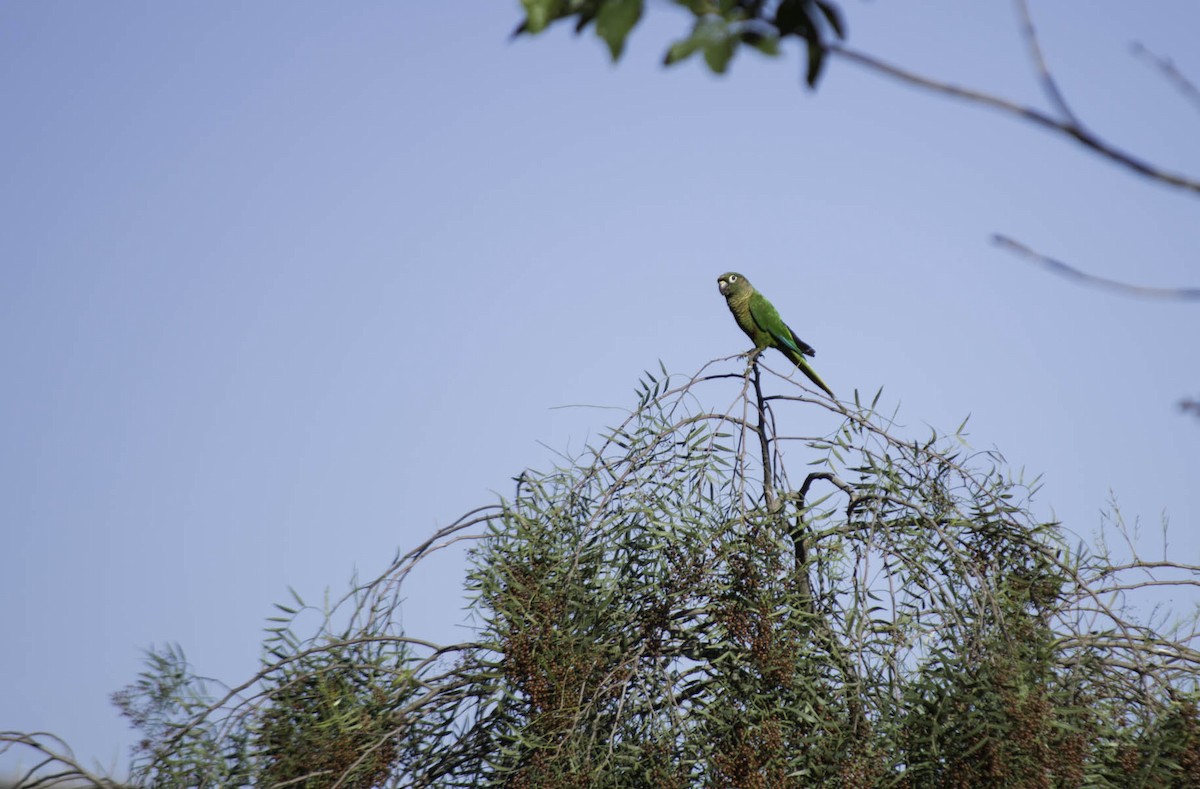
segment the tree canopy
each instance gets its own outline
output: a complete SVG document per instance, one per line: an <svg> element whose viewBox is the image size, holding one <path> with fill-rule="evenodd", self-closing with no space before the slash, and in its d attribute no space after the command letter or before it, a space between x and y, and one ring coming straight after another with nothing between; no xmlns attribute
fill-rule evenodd
<svg viewBox="0 0 1200 789"><path fill-rule="evenodd" d="M740 47L749 46L767 55L778 55L780 43L791 37L804 42L807 54L806 81L811 88L816 86L828 53L827 42L845 37L844 21L838 6L827 0L781 0L774 2L758 0L675 0L675 4L691 13L694 19L690 34L670 44L663 61L668 66L700 54L712 72L723 73ZM604 40L614 61L623 53L627 37L640 20L644 10L645 0L521 0L526 16L518 28L517 33L537 34L557 21L573 21L577 33L592 25L597 35Z"/></svg>
<svg viewBox="0 0 1200 789"><path fill-rule="evenodd" d="M176 647L151 653L144 674L114 699L142 736L131 777L143 786L266 786L959 787L1192 786L1200 782L1195 621L1136 614L1142 594L1162 588L1195 589L1198 567L1114 555L1102 542L1091 548L1032 507L1037 482L1012 474L999 452L972 450L961 431L913 437L874 403L835 404L761 364L717 362L688 377L646 373L629 415L587 450L549 470L519 474L510 497L470 512L338 600L311 607L295 592L269 625L260 672L229 688L199 677ZM471 639L456 644L432 644L400 623L406 578L428 556L462 541L470 542Z"/></svg>

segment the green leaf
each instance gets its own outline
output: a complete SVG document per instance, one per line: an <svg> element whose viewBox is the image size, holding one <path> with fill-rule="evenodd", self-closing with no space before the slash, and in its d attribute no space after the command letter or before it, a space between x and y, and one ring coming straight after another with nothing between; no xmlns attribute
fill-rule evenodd
<svg viewBox="0 0 1200 789"><path fill-rule="evenodd" d="M816 0L816 4L839 39L846 38L844 22L840 12L836 6L826 0Z"/></svg>
<svg viewBox="0 0 1200 789"><path fill-rule="evenodd" d="M725 20L717 16L710 15L698 19L690 36L676 42L670 47L664 60L664 65L672 65L701 50L710 69L716 73L724 73L739 41L738 34L731 32Z"/></svg>
<svg viewBox="0 0 1200 789"><path fill-rule="evenodd" d="M765 33L755 30L747 29L742 32L740 37L742 42L755 48L764 54L770 56L777 56L779 53L779 39L778 35L772 32Z"/></svg>
<svg viewBox="0 0 1200 789"><path fill-rule="evenodd" d="M664 65L670 66L687 58L694 54L700 46L700 42L696 40L694 36L690 36L687 38L674 42L669 49L664 59Z"/></svg>
<svg viewBox="0 0 1200 789"><path fill-rule="evenodd" d="M828 51L818 42L809 40L808 45L808 60L806 78L806 82L810 88L815 88L820 76L824 63Z"/></svg>
<svg viewBox="0 0 1200 789"><path fill-rule="evenodd" d="M720 74L725 72L736 48L737 39L731 36L724 35L719 38L706 44L704 54L705 61L713 72Z"/></svg>
<svg viewBox="0 0 1200 789"><path fill-rule="evenodd" d="M600 9L596 19L596 32L607 44L614 62L620 58L629 32L638 21L643 11L643 0L607 0Z"/></svg>
<svg viewBox="0 0 1200 789"><path fill-rule="evenodd" d="M532 34L537 34L546 28L549 24L560 16L562 12L563 0L520 0L526 12L526 19L523 25L523 31Z"/></svg>
<svg viewBox="0 0 1200 789"><path fill-rule="evenodd" d="M810 41L816 37L816 30L813 20L809 17L808 0L783 0L775 11L774 25L778 29L780 36L795 35Z"/></svg>

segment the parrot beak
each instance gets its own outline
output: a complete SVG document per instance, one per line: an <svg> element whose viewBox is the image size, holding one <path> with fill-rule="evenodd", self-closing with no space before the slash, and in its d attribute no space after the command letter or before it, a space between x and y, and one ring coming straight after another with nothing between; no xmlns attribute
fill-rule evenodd
<svg viewBox="0 0 1200 789"><path fill-rule="evenodd" d="M718 280L718 286L720 293L724 294L727 288L728 284L725 280Z"/></svg>

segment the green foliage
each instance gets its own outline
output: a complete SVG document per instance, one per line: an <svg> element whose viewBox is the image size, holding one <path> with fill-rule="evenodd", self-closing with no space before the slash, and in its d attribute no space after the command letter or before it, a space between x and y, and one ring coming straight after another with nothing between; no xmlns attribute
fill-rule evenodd
<svg viewBox="0 0 1200 789"><path fill-rule="evenodd" d="M315 653L312 659L284 665L271 680L271 701L258 722L252 745L262 763L260 781L266 785L284 784L312 789L337 785L353 789L368 789L387 778L397 758L398 738L390 714L405 696L406 678L404 671L394 674L383 669L382 665L368 656L364 662L354 655L356 644Z"/></svg>
<svg viewBox="0 0 1200 789"><path fill-rule="evenodd" d="M243 732L225 736L206 720L205 714L214 701L208 686L214 682L195 675L179 645L169 645L163 648L148 650L146 657L146 668L134 683L113 695L112 701L143 737L136 747L140 757L134 761L132 776L137 785L151 787L234 786L246 783L247 738ZM182 721L195 721L194 725L184 726Z"/></svg>
<svg viewBox="0 0 1200 789"><path fill-rule="evenodd" d="M291 786L318 789L337 786L352 789L383 785L405 760L399 749L409 731L399 713L416 690L406 638L391 634L395 600L381 606L355 588L336 608L325 612L315 633L302 641L295 633L298 618L315 612L292 591L294 605L276 604L282 615L273 617L264 642L264 668L248 682L217 696L209 691L210 682L194 675L178 647L148 653L148 667L137 682L114 696L114 702L143 734L132 767L132 777L138 786L161 787ZM347 614L348 621L336 628L338 613ZM369 620L370 635L364 635L362 618Z"/></svg>
<svg viewBox="0 0 1200 789"><path fill-rule="evenodd" d="M521 473L512 499L471 512L336 602L315 610L295 595L268 627L262 670L238 687L211 694L176 649L151 654L144 675L117 700L143 737L133 777L146 786L467 787L798 787L938 789L957 787L1186 787L1200 785L1200 717L1197 713L1195 622L1164 633L1122 607L1142 587L1192 588L1200 569L1163 562L1114 562L1105 551L1067 546L1060 525L1034 516L1030 500L1037 486L1010 474L997 452L971 452L960 434L910 439L871 405L838 406L811 398L798 384L759 365L675 380L664 372L644 375L633 411L594 446L550 471ZM399 625L400 590L409 572L433 552L470 539L468 588L474 628L469 641L441 646L410 636Z"/></svg>
<svg viewBox="0 0 1200 789"><path fill-rule="evenodd" d="M691 33L671 44L664 58L665 65L672 65L700 52L713 73L724 73L737 50L744 44L770 56L778 55L780 43L790 37L803 41L806 51L806 81L810 87L815 87L822 71L831 38L845 39L845 23L837 6L827 0L674 0L674 4L688 12L693 18ZM577 34L594 23L597 35L606 43L615 62L623 52L627 37L640 20L644 9L644 0L522 0L525 16L516 33L538 34L558 20L573 20Z"/></svg>
<svg viewBox="0 0 1200 789"><path fill-rule="evenodd" d="M1075 670L1056 674L1054 637L1041 608L1014 582L1002 583L995 588L996 608L980 617L969 616L955 635L968 639L952 653L940 648L926 660L916 681L905 688L900 739L909 760L903 786L970 787L1079 787L1087 768L1089 742L1096 734L1096 723L1087 704L1087 677Z"/></svg>

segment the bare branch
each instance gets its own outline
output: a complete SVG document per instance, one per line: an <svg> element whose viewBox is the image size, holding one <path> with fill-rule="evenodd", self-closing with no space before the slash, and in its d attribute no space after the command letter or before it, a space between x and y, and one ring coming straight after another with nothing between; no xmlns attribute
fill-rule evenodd
<svg viewBox="0 0 1200 789"><path fill-rule="evenodd" d="M1 731L0 736L0 755L17 746L22 746L40 755L42 760L34 767L27 770L15 785L19 789L41 787L68 787L91 786L100 789L119 789L124 786L110 778L92 773L81 766L68 745L56 735L46 732L33 732ZM48 774L42 770L48 766L60 771Z"/></svg>
<svg viewBox="0 0 1200 789"><path fill-rule="evenodd" d="M1068 122L1072 126L1080 129L1082 125L1067 103L1054 78L1049 70L1034 27L1027 0L1015 0L1015 4L1020 21L1020 29L1043 89L1052 104Z"/></svg>
<svg viewBox="0 0 1200 789"><path fill-rule="evenodd" d="M1155 67L1189 100L1200 109L1200 89L1179 70L1170 58L1159 56L1149 50L1138 41L1130 45L1133 56L1141 58Z"/></svg>
<svg viewBox="0 0 1200 789"><path fill-rule="evenodd" d="M828 47L829 51L842 58L916 87L992 108L1042 127L1058 134L1072 138L1101 156L1147 178L1200 195L1200 179L1163 169L1116 147L1071 121L1057 119L1044 112L995 95L933 79L889 63L873 56L832 42Z"/></svg>
<svg viewBox="0 0 1200 789"><path fill-rule="evenodd" d="M1126 295L1154 299L1187 301L1200 300L1200 288L1187 287L1169 288L1148 287L1121 282L1089 274L1060 261L1042 254L1021 243L1003 235L995 234L992 239L994 243L1039 264L1053 272L1083 284L1104 288Z"/></svg>

